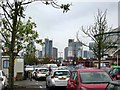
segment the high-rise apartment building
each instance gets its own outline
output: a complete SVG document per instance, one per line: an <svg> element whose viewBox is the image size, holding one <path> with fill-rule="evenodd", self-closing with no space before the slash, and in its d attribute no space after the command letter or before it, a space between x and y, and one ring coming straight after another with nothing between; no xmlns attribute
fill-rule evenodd
<svg viewBox="0 0 120 90"><path fill-rule="evenodd" d="M53 48L53 59L57 59L58 57L58 49L54 47Z"/></svg>
<svg viewBox="0 0 120 90"><path fill-rule="evenodd" d="M64 59L68 59L68 47L65 47L64 52Z"/></svg>
<svg viewBox="0 0 120 90"><path fill-rule="evenodd" d="M52 58L53 49L52 40L47 39L46 38L42 47L42 55L43 57L47 57Z"/></svg>
<svg viewBox="0 0 120 90"><path fill-rule="evenodd" d="M82 44L79 42L75 42L74 39L69 39L68 42L68 59L74 59L72 58L76 56L77 57L82 57L83 50L82 49Z"/></svg>

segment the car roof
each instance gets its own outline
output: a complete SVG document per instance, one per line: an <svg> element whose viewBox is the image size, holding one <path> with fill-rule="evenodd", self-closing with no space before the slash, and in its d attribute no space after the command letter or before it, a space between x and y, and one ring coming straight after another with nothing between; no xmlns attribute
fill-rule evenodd
<svg viewBox="0 0 120 90"><path fill-rule="evenodd" d="M120 66L112 66L112 68L120 68Z"/></svg>
<svg viewBox="0 0 120 90"><path fill-rule="evenodd" d="M54 72L57 71L70 71L68 70L63 70L59 69L61 70L54 70Z"/></svg>
<svg viewBox="0 0 120 90"><path fill-rule="evenodd" d="M47 68L36 68L39 69L49 69Z"/></svg>
<svg viewBox="0 0 120 90"><path fill-rule="evenodd" d="M90 69L88 68L86 69L79 69L76 71L83 72L105 72L105 71L101 69L97 69L91 68Z"/></svg>
<svg viewBox="0 0 120 90"><path fill-rule="evenodd" d="M109 82L114 85L119 85L120 87L120 80L117 80Z"/></svg>

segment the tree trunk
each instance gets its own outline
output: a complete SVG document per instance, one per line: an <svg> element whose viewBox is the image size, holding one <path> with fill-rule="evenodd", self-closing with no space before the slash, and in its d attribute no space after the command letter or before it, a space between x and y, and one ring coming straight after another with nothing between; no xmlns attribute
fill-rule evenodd
<svg viewBox="0 0 120 90"><path fill-rule="evenodd" d="M8 80L9 84L9 88L8 86L9 90L13 90L14 84L14 61L15 57L14 54L15 42L17 30L17 19L18 15L17 17L18 13L18 4L19 3L15 2L15 9L13 19L12 23L13 21L13 26L12 35L11 42L10 53L11 51L10 56L9 69L9 82Z"/></svg>
<svg viewBox="0 0 120 90"><path fill-rule="evenodd" d="M101 67L101 58L98 58L98 69L102 68Z"/></svg>
<svg viewBox="0 0 120 90"><path fill-rule="evenodd" d="M9 90L13 90L14 82L14 56L12 55L10 56L9 67L9 80L8 78L9 87L8 85Z"/></svg>

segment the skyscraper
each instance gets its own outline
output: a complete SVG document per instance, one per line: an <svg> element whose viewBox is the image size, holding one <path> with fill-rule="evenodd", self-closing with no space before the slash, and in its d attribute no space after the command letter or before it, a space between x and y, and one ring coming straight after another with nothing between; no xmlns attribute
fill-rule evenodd
<svg viewBox="0 0 120 90"><path fill-rule="evenodd" d="M42 55L43 57L47 57L52 58L53 49L52 40L47 39L46 38L42 47Z"/></svg>
<svg viewBox="0 0 120 90"><path fill-rule="evenodd" d="M74 59L72 58L76 56L77 57L82 57L82 50L83 52L82 48L82 44L79 42L74 42L74 39L69 39L68 42L68 59Z"/></svg>
<svg viewBox="0 0 120 90"><path fill-rule="evenodd" d="M58 49L54 47L53 48L53 59L57 59L58 57Z"/></svg>
<svg viewBox="0 0 120 90"><path fill-rule="evenodd" d="M67 46L64 50L64 59L68 59L68 48Z"/></svg>

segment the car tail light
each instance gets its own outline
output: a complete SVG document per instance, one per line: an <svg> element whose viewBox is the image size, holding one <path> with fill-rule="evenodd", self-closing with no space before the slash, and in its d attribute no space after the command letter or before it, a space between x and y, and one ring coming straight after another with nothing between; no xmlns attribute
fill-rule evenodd
<svg viewBox="0 0 120 90"><path fill-rule="evenodd" d="M58 76L53 77L56 78L58 78Z"/></svg>
<svg viewBox="0 0 120 90"><path fill-rule="evenodd" d="M53 76L50 78L58 78L58 76Z"/></svg>
<svg viewBox="0 0 120 90"><path fill-rule="evenodd" d="M118 76L116 77L120 79L120 75L116 75Z"/></svg>

